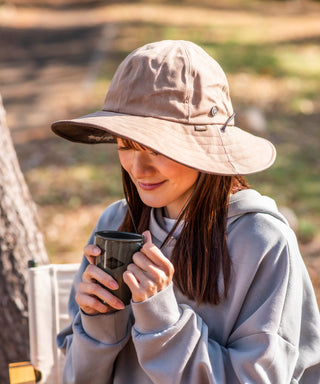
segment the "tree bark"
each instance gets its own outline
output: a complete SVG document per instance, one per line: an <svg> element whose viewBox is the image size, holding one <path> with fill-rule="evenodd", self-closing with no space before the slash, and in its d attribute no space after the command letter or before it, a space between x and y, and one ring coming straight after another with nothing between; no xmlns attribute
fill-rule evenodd
<svg viewBox="0 0 320 384"><path fill-rule="evenodd" d="M33 259L39 264L45 264L49 262L38 223L35 204L32 199L20 168L16 154L6 122L5 112L0 94L0 349L0 383L9 383L8 366L10 362L29 360L28 311L26 281L28 260Z"/></svg>

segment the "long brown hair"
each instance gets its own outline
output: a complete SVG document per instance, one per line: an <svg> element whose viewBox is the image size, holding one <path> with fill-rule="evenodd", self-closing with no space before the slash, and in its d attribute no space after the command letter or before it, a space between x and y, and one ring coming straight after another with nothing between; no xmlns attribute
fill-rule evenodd
<svg viewBox="0 0 320 384"><path fill-rule="evenodd" d="M195 300L198 304L203 303L219 304L223 296L227 297L231 276L232 265L227 246L226 231L229 195L249 187L245 179L240 176L226 176L207 174L202 174L184 213L184 224L173 251L171 259L175 269L174 282L179 289L190 299ZM127 172L122 167L122 176L124 191L139 233L149 228L150 213L151 209L142 202L135 186ZM135 230L129 211L128 211L119 229L123 231L131 231ZM222 272L223 279L223 291L219 285L219 277Z"/></svg>

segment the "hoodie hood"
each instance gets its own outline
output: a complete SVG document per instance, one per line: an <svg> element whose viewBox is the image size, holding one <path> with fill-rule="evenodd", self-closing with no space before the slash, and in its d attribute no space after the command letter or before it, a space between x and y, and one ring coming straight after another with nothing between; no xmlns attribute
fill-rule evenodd
<svg viewBox="0 0 320 384"><path fill-rule="evenodd" d="M264 213L269 214L273 216L284 223L288 225L288 222L284 216L280 213L276 204L274 200L268 196L264 196L255 190L251 189L247 189L238 192L230 197L229 203L228 214L228 225L229 225L242 216L249 213Z"/></svg>

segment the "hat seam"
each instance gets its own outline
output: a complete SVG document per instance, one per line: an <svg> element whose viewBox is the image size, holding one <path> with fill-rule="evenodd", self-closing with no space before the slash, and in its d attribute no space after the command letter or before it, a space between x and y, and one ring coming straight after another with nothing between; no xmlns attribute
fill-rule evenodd
<svg viewBox="0 0 320 384"><path fill-rule="evenodd" d="M181 46L185 53L186 58L185 63L189 65L188 66L186 69L187 74L186 77L186 82L187 96L184 102L186 106L185 107L187 110L187 119L189 123L190 121L191 111L191 107L190 98L192 91L190 87L190 84L189 77L191 74L191 67L192 69L191 61L190 57L186 48L182 41L180 41Z"/></svg>
<svg viewBox="0 0 320 384"><path fill-rule="evenodd" d="M225 147L223 140L222 135L223 134L225 133L222 133L220 129L218 131L221 141L224 151L229 163L234 170L236 174L240 174L239 173L237 169L234 165L232 161L231 160L230 156L226 149L226 145Z"/></svg>

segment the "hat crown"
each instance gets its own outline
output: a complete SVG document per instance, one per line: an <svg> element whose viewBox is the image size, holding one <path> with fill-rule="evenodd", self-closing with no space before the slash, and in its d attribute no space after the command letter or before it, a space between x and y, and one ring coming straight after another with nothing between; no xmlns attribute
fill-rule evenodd
<svg viewBox="0 0 320 384"><path fill-rule="evenodd" d="M189 124L223 124L228 117L233 113L228 84L226 77L220 65L201 48L192 42L182 41L165 40L160 42L152 43L137 49L127 56L118 68L112 80L102 110L139 116L147 116Z"/></svg>

